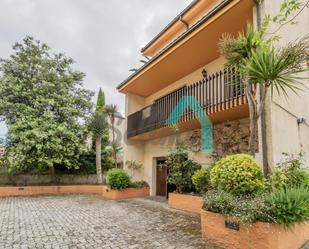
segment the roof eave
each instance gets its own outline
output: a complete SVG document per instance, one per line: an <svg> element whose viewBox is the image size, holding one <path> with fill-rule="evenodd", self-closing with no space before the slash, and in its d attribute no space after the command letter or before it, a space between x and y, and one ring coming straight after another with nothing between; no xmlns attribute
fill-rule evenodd
<svg viewBox="0 0 309 249"><path fill-rule="evenodd" d="M192 2L180 13L166 26L149 42L141 49L142 54L146 49L147 49L156 41L170 28L178 21L179 21L179 18L186 14L189 11L201 0L195 0Z"/></svg>
<svg viewBox="0 0 309 249"><path fill-rule="evenodd" d="M132 74L121 83L117 86L117 90L118 90L124 86L132 79L136 76L142 71L150 65L157 59L171 48L180 41L192 32L197 28L216 14L222 9L230 3L233 1L231 0L224 0L209 12L200 20L189 28L188 30L183 33L176 39L167 46L160 52L154 56L146 63L135 72Z"/></svg>

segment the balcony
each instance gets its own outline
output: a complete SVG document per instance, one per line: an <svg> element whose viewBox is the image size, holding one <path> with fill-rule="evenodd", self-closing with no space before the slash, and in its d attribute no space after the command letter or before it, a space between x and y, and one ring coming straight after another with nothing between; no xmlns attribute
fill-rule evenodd
<svg viewBox="0 0 309 249"><path fill-rule="evenodd" d="M132 139L145 140L166 136L172 133L171 125L167 124L167 120L169 116L174 109L180 99L185 96L191 96L195 97L200 106L210 119L213 124L224 122L230 120L240 119L249 116L247 101L245 96L244 89L235 73L235 69L223 69L216 73L208 76L193 84L187 85L156 100L153 104L146 107L139 111L128 116L127 123L127 136ZM192 110L187 108L178 121L177 125L180 131L184 131L200 127Z"/></svg>

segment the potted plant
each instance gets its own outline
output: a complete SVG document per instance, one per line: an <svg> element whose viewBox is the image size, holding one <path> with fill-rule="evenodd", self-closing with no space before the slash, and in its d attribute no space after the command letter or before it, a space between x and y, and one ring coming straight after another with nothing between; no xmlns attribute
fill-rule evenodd
<svg viewBox="0 0 309 249"><path fill-rule="evenodd" d="M241 154L226 157L218 161L214 166L210 173L210 179L213 189L206 192L201 216L202 236L205 241L224 248L241 248L270 249L300 248L309 238L309 173L297 167L293 166L274 171L268 178L264 178L260 167L252 156Z"/></svg>
<svg viewBox="0 0 309 249"><path fill-rule="evenodd" d="M143 197L149 196L149 187L148 183L144 181L132 182L128 174L125 170L116 168L113 168L107 172L106 178L107 184L108 185L103 188L102 196L106 198L115 200L132 198Z"/></svg>
<svg viewBox="0 0 309 249"><path fill-rule="evenodd" d="M167 167L169 172L167 182L175 187L175 191L173 193L169 193L168 198L168 203L169 207L181 210L195 212L199 213L202 205L202 198L196 191L192 182L192 177L195 171L201 168L201 166L192 160L188 160L188 155L187 151L179 147L175 148L177 149L171 151L166 160L163 166Z"/></svg>

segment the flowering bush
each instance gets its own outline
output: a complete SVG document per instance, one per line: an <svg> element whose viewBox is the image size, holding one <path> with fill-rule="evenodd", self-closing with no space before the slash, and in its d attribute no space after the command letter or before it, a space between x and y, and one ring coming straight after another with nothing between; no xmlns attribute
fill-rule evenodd
<svg viewBox="0 0 309 249"><path fill-rule="evenodd" d="M243 223L252 223L258 221L270 221L274 220L269 214L269 208L263 196L254 197L252 196L236 196L232 194L222 190L209 190L205 195L203 207L204 210L222 214L228 217L232 217Z"/></svg>

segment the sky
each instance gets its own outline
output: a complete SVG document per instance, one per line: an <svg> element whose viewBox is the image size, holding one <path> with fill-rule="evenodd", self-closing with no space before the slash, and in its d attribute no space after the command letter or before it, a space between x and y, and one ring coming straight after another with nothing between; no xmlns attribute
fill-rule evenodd
<svg viewBox="0 0 309 249"><path fill-rule="evenodd" d="M124 96L116 91L116 86L130 74L129 69L141 66L139 60L143 58L139 50L158 33L180 12L192 1L190 0L64 0L0 0L0 7L0 58L7 58L12 52L12 46L15 42L21 41L27 34L48 44L55 53L63 52L75 61L74 68L85 73L84 87L97 92L100 86L104 91L107 103L117 105L120 112L124 115ZM4 124L0 124L0 138L6 131Z"/></svg>

